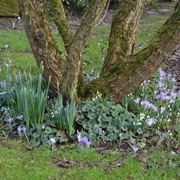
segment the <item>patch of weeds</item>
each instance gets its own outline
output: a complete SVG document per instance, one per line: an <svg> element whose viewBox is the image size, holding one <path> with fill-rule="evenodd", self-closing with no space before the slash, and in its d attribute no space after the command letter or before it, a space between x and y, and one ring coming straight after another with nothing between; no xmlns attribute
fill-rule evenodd
<svg viewBox="0 0 180 180"><path fill-rule="evenodd" d="M180 168L180 158L179 154L174 152L175 151L170 151L169 153L169 151L156 148L155 150L154 148L151 154L147 156L147 168L159 168L163 169L176 168Z"/></svg>

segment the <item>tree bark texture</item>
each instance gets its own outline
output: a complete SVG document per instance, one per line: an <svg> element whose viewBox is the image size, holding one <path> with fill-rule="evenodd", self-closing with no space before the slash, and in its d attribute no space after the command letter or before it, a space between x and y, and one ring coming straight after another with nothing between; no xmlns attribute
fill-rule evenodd
<svg viewBox="0 0 180 180"><path fill-rule="evenodd" d="M64 97L69 100L72 99L76 99L77 95L77 88L79 77L80 70L81 66L81 58L86 44L96 24L97 20L102 13L104 8L105 8L107 1L108 0L92 0L92 5L88 8L86 12L79 28L76 33L70 46L68 50L68 55L63 74L63 83L61 91Z"/></svg>
<svg viewBox="0 0 180 180"><path fill-rule="evenodd" d="M117 102L121 102L123 98L130 93L136 88L153 73L155 72L160 65L164 62L169 59L176 50L180 44L180 3L178 3L175 10L174 14L170 17L147 47L137 54L124 57L119 59L110 71L108 70L101 76L97 79L92 82L81 89L82 96L86 97L88 96L92 96L95 92L99 91L108 96L112 99Z"/></svg>
<svg viewBox="0 0 180 180"><path fill-rule="evenodd" d="M55 87L60 86L60 91L67 100L76 99L77 95L81 99L93 96L98 91L119 103L124 97L130 93L152 74L156 69L172 55L180 43L180 0L177 3L175 11L147 47L137 54L133 54L133 49L140 19L143 11L144 4L144 0L127 0L121 1L119 9L113 19L109 41L109 46L100 77L87 84L78 83L82 61L81 57L91 33L108 0L92 0L92 5L87 10L83 18L80 26L77 32L73 33L66 19L62 3L60 1L56 0L49 1L49 8L54 12L50 16L56 24L66 47L67 55L65 62L62 59L61 54L56 45L51 32L44 9L43 0L19 0L19 5L21 9L26 32L38 65L42 64L43 62L44 68L45 79L50 75L52 79L52 83Z"/></svg>
<svg viewBox="0 0 180 180"><path fill-rule="evenodd" d="M51 0L47 2L47 7L49 15L53 21L54 21L63 40L66 50L68 50L68 48L71 43L73 39L74 33L71 28L66 17L64 9L63 4L60 0Z"/></svg>
<svg viewBox="0 0 180 180"><path fill-rule="evenodd" d="M116 14L113 19L111 29L110 37L109 42L109 46L107 54L103 68L103 72L110 68L119 60L128 55L132 54L135 43L136 34L138 29L140 19L142 15L144 7L144 0L138 0L134 1L130 0L128 1L121 1L118 12Z"/></svg>
<svg viewBox="0 0 180 180"><path fill-rule="evenodd" d="M43 4L42 0L19 0L19 6L22 14L25 30L28 38L35 58L38 65L39 66L43 65L44 71L44 77L47 81L48 80L50 75L51 77L51 81L54 88L58 88L62 79L62 77L61 70L63 65L63 61L61 55L61 53L58 48L55 42L44 11Z"/></svg>

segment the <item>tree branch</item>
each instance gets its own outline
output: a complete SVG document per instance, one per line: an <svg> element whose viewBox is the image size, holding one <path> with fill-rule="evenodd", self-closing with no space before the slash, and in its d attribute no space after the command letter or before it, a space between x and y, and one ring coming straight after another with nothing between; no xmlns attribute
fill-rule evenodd
<svg viewBox="0 0 180 180"><path fill-rule="evenodd" d="M66 49L68 49L68 48L72 41L74 36L74 32L72 30L66 17L63 5L64 4L60 1L62 0L51 0L47 2L49 3L48 4L49 14L52 19L56 25L61 36L64 43Z"/></svg>
<svg viewBox="0 0 180 180"><path fill-rule="evenodd" d="M175 11L168 20L162 27L155 37L151 42L147 48L135 55L125 57L122 59L118 59L112 70L108 72L108 71L97 79L93 81L89 84L84 87L82 87L80 93L82 98L89 96L91 96L98 91L99 91L108 96L115 101L118 102L122 101L123 98L130 93L159 68L159 66L171 57L176 50L180 44L180 3L178 3Z"/></svg>
<svg viewBox="0 0 180 180"><path fill-rule="evenodd" d="M132 54L135 43L135 40L139 24L140 19L142 15L144 6L144 0L138 0L134 1L130 0L123 0L125 1L121 1L118 12L116 14L113 19L111 29L110 37L109 46L107 54L103 68L103 72L111 69L113 64L117 62L120 59L128 55Z"/></svg>
<svg viewBox="0 0 180 180"><path fill-rule="evenodd" d="M92 31L96 24L96 22L99 17L102 13L104 8L105 8L107 1L108 0L93 0L92 5L92 6L88 8L83 19L81 24L75 35L71 45L70 46L68 51L68 55L67 60L65 66L65 70L63 74L63 85L62 89L63 95L64 95L68 96L65 98L70 99L74 99L76 96L78 77L80 71L81 63L81 59L82 53L89 38Z"/></svg>

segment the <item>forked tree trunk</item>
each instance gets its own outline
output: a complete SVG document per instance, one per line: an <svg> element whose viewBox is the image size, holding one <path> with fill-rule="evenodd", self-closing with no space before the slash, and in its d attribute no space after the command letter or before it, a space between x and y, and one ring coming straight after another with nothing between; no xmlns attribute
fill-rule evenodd
<svg viewBox="0 0 180 180"><path fill-rule="evenodd" d="M91 4L92 4L88 9L83 18L80 26L76 33L70 46L69 47L68 51L67 60L65 64L63 75L63 84L61 89L64 97L69 100L72 99L77 99L77 88L79 77L80 70L81 66L81 60L82 54L85 48L85 46L90 37L91 33L93 30L99 17L102 13L104 8L105 8L107 1L108 0L92 0Z"/></svg>
<svg viewBox="0 0 180 180"><path fill-rule="evenodd" d="M130 93L136 88L153 73L157 70L161 64L168 60L180 45L180 0L177 5L174 13L163 26L154 38L150 43L149 46L137 54L118 59L118 61L111 68L111 70L107 69L99 78L93 81L89 84L85 86L81 89L81 96L84 96L84 98L92 96L95 92L99 91L108 96L115 101L118 102L122 101L123 98Z"/></svg>
<svg viewBox="0 0 180 180"><path fill-rule="evenodd" d="M89 38L92 31L95 26L97 18L100 16L108 0L92 0L92 6L87 10L79 28L75 34L72 31L65 16L62 3L57 0L48 1L51 12L54 8L54 15L51 14L51 19L56 23L65 45L67 53L67 58L63 64L61 54L56 45L47 21L47 15L44 10L43 0L19 0L19 4L21 9L26 32L38 65L43 64L45 68L44 73L46 78L50 75L52 78L52 83L56 88L60 86L60 90L67 100L74 99L78 96L80 98L86 98L91 96L98 91L119 103L123 98L137 87L146 79L164 62L172 55L178 45L180 45L180 1L178 1L175 12L164 25L159 32L151 42L148 47L137 54L133 55L132 53L139 22L144 6L144 0L125 0L121 2L119 9L113 20L109 42L109 47L104 65L102 69L101 76L97 79L87 84L78 83L78 78L80 73L81 63L81 56L85 48L85 44Z"/></svg>

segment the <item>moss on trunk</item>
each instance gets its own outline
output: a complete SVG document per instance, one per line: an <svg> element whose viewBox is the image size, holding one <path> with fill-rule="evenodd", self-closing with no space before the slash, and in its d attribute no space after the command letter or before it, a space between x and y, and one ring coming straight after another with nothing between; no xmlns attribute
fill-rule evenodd
<svg viewBox="0 0 180 180"><path fill-rule="evenodd" d="M81 92L83 99L93 95L98 91L102 92L105 95L117 102L120 102L127 95L132 92L136 88L153 73L158 69L160 65L171 57L180 43L180 2L176 7L176 9L174 13L163 26L154 38L150 43L148 47L137 54L120 58L112 67L111 71L107 71L100 77L89 84L83 87Z"/></svg>
<svg viewBox="0 0 180 180"><path fill-rule="evenodd" d="M0 0L0 16L18 16L19 14L19 10L17 0Z"/></svg>

